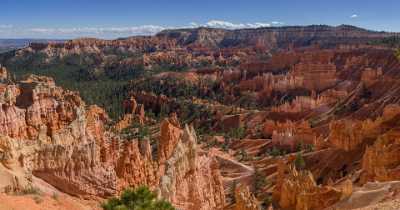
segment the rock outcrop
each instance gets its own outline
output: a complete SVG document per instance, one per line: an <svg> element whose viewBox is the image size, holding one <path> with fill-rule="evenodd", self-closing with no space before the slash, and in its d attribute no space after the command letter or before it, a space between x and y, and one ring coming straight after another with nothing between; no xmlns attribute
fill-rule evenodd
<svg viewBox="0 0 400 210"><path fill-rule="evenodd" d="M319 136L312 129L309 123L305 121L299 122L285 121L287 122L275 122L270 120L265 122L262 132L265 137L272 139L272 144L275 146L281 147L289 149L293 151L300 145L314 145L318 144Z"/></svg>
<svg viewBox="0 0 400 210"><path fill-rule="evenodd" d="M193 127L185 126L182 135L172 154L165 163L165 173L161 178L160 187L161 195L169 200L176 205L177 208L182 209L194 209L198 210L217 209L221 209L224 207L225 199L222 178L218 168L218 163L215 158L209 157L205 154L201 155L197 154L197 138L195 133Z"/></svg>
<svg viewBox="0 0 400 210"><path fill-rule="evenodd" d="M125 112L121 120L117 122L115 126L114 126L117 131L121 131L135 124L142 125L145 123L145 116L144 105L142 104L138 104L133 96L129 100L125 100L123 103L123 107Z"/></svg>
<svg viewBox="0 0 400 210"><path fill-rule="evenodd" d="M274 198L282 208L287 209L305 210L318 209L323 209L351 195L352 189L352 181L345 181L342 185L337 187L327 186L318 186L315 181L312 174L307 170L299 171L293 166L288 166L281 162L279 162L278 175L280 178L277 183L274 193Z"/></svg>
<svg viewBox="0 0 400 210"><path fill-rule="evenodd" d="M244 185L239 185L241 186L237 186L235 190L235 201L236 201L234 210L261 210L261 208L258 200L250 193L249 188Z"/></svg>
<svg viewBox="0 0 400 210"><path fill-rule="evenodd" d="M361 177L361 183L365 183L369 181L389 181L398 180L400 177L400 170L398 167L400 163L400 141L400 133L398 129L396 129L385 134L379 137L377 141L371 146L367 147L363 157L362 163L362 167L363 173Z"/></svg>
<svg viewBox="0 0 400 210"><path fill-rule="evenodd" d="M352 26L342 25L334 27L323 25L313 25L304 27L298 26L290 27L270 27L255 29L231 30L233 31L227 30L208 28L187 29L167 30L159 33L157 37L175 38L179 44L186 45L193 45L213 48L218 47L242 47L255 46L259 48L263 48L270 49L278 46L282 48L287 48L294 45L298 47L308 46L313 43L322 45L323 46L329 46L341 44L347 44L366 43L370 40L392 36L390 33L383 33L373 32ZM314 40L311 44L309 40Z"/></svg>
<svg viewBox="0 0 400 210"><path fill-rule="evenodd" d="M31 76L27 79L17 84L2 84L0 122L0 173L5 180L0 182L1 191L19 191L32 184L32 177L40 178L61 191L76 196L90 198L106 197L118 194L125 188L146 185L155 190L159 189L160 195L181 209L223 209L225 200L222 180L217 161L213 156L199 151L194 130L190 127L181 128L175 114L161 124L161 131L157 149L158 153L155 157L149 140L127 139L121 139L118 133L110 132L107 125L109 120L106 113L100 108L96 106L87 106L76 93L63 90L55 85L53 80L45 77ZM143 109L137 106L132 99L127 105L129 113L139 118L143 116Z"/></svg>
<svg viewBox="0 0 400 210"><path fill-rule="evenodd" d="M173 124L174 119L166 119L161 123L160 138L158 150L158 160L162 165L165 161L169 159L173 153L175 148L179 141L180 137L182 133L182 129Z"/></svg>
<svg viewBox="0 0 400 210"><path fill-rule="evenodd" d="M8 79L8 73L7 69L0 64L0 81L4 81Z"/></svg>
<svg viewBox="0 0 400 210"><path fill-rule="evenodd" d="M374 120L369 119L361 120L354 120L348 119L336 121L332 121L330 124L330 130L329 141L334 147L342 149L348 151L353 150L371 141L376 139L387 131L393 126L393 127L397 126L396 123L400 113L400 106L393 104L388 104L383 108L382 115Z"/></svg>

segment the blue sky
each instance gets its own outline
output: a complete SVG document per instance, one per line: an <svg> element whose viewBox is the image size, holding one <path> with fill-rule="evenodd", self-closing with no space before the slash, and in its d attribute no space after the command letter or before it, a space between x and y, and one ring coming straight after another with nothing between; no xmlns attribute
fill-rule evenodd
<svg viewBox="0 0 400 210"><path fill-rule="evenodd" d="M315 0L192 0L81 0L0 0L0 38L72 38L84 36L90 36L104 38L112 38L142 34L149 35L166 28L203 26L231 28L244 28L274 25L295 25L326 24L330 25L349 24L376 30L400 31L400 0L337 0L333 1Z"/></svg>

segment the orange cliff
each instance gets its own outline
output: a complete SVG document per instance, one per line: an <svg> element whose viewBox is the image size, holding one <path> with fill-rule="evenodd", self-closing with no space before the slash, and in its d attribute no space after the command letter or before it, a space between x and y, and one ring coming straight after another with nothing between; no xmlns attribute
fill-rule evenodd
<svg viewBox="0 0 400 210"><path fill-rule="evenodd" d="M1 161L0 166L0 173L2 177L0 188L2 192L18 192L32 185L40 187L44 186L29 177L38 177L61 191L75 196L89 198L107 197L115 195L128 186L132 187L146 185L153 189L158 190L162 196L181 209L222 209L225 201L223 186L218 164L215 158L207 153L198 153L196 135L193 128L187 126L183 129L177 126L176 119L166 119L161 126L161 134L157 149L160 153L156 156L152 155L151 146L148 140L122 140L118 134L107 129L108 118L106 114L101 108L94 106L87 106L76 93L63 90L55 85L53 80L46 77L30 76L27 80L14 84L1 84L0 101L1 105L0 116L0 148Z"/></svg>
<svg viewBox="0 0 400 210"><path fill-rule="evenodd" d="M354 150L361 147L366 145L374 141L381 135L388 131L392 127L397 126L397 119L400 114L400 106L394 104L390 104L384 107L382 115L374 120L369 119L361 120L355 120L347 119L330 122L330 128L329 143L336 148L342 149L346 151Z"/></svg>
<svg viewBox="0 0 400 210"><path fill-rule="evenodd" d="M263 135L268 138L271 138L272 142L272 145L281 147L289 149L293 151L300 145L313 145L315 146L319 144L321 140L319 135L313 131L310 125L307 121L294 122L290 121L282 122L277 122L268 120L264 124L262 132Z"/></svg>
<svg viewBox="0 0 400 210"><path fill-rule="evenodd" d="M314 210L323 209L334 204L339 201L349 197L352 193L352 183L349 179L334 187L332 186L321 186L317 185L311 173L305 170L297 171L294 165L287 165L282 161L278 161L278 176L277 183L274 189L273 196L274 200L279 203L279 206L284 209L294 209L299 210L316 209Z"/></svg>
<svg viewBox="0 0 400 210"><path fill-rule="evenodd" d="M235 200L236 202L234 210L261 210L261 207L258 200L253 196L249 190L249 187L248 187L244 185L240 185L236 187L235 192Z"/></svg>
<svg viewBox="0 0 400 210"><path fill-rule="evenodd" d="M362 160L362 170L361 183L365 183L369 181L381 181L379 182L399 180L400 176L400 171L398 167L400 163L400 144L399 140L400 134L399 129L395 129L379 137L377 141L371 146L367 147Z"/></svg>
<svg viewBox="0 0 400 210"><path fill-rule="evenodd" d="M178 141L173 154L168 159L165 163L165 174L161 177L160 188L161 195L169 200L176 205L177 208L182 209L197 209L201 210L216 209L222 209L225 205L225 197L222 179L217 160L213 157L209 157L207 154L197 154L197 138L193 128L186 125L179 141Z"/></svg>

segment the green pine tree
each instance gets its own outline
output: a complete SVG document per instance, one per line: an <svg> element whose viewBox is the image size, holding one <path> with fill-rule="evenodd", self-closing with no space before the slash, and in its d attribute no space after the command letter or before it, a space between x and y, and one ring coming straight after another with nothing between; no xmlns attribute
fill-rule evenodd
<svg viewBox="0 0 400 210"><path fill-rule="evenodd" d="M306 164L304 159L301 153L297 153L296 158L294 164L295 162L295 166L297 170L298 169L301 170L305 168Z"/></svg>
<svg viewBox="0 0 400 210"><path fill-rule="evenodd" d="M142 186L135 190L131 189L127 189L123 192L119 198L115 197L108 199L102 206L103 210L175 210L175 208L168 202L164 200L158 200L155 194L146 187Z"/></svg>

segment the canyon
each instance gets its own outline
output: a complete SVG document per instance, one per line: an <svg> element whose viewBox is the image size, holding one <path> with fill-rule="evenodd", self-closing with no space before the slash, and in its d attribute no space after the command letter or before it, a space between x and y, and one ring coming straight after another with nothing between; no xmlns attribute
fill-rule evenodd
<svg viewBox="0 0 400 210"><path fill-rule="evenodd" d="M234 210L289 209L303 210L367 208L399 202L399 166L400 72L400 62L391 46L373 43L398 34L371 31L347 25L335 26L314 25L302 27L278 27L236 30L203 28L167 30L152 36L105 40L86 38L62 42L32 43L27 47L0 54L0 209L24 209L17 205L30 204L32 208L59 209L101 209L101 204L108 198L120 195L125 189L146 186L160 198L169 202L178 210Z"/></svg>

